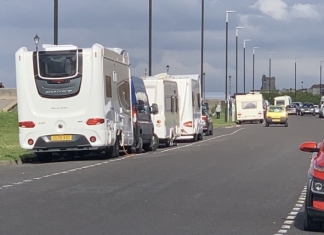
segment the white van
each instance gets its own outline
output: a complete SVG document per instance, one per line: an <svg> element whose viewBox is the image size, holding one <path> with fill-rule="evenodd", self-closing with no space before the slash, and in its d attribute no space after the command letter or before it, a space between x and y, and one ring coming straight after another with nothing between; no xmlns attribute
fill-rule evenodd
<svg viewBox="0 0 324 235"><path fill-rule="evenodd" d="M236 108L236 116L237 124L240 124L244 122L254 122L263 123L264 117L264 111L263 109L264 105L264 101L262 95L263 94L256 94L258 93L253 94L249 93L250 94L243 94L237 95L235 96Z"/></svg>
<svg viewBox="0 0 324 235"><path fill-rule="evenodd" d="M190 139L194 142L203 139L203 128L202 117L201 94L201 89L200 76L197 74L190 75L171 75L177 83L178 88L179 100L180 127L181 131L181 136L176 139L185 139Z"/></svg>
<svg viewBox="0 0 324 235"><path fill-rule="evenodd" d="M286 106L291 104L292 102L292 100L290 96L285 95L283 96L278 96L274 98L274 105L282 105L286 107Z"/></svg>
<svg viewBox="0 0 324 235"><path fill-rule="evenodd" d="M177 83L172 76L162 73L164 74L159 74L152 77L144 77L143 79L149 99L152 102L158 104L159 113L151 117L154 125L154 132L158 137L160 143L164 143L168 147L174 145L174 140L181 135L180 124L179 99L178 87Z"/></svg>
<svg viewBox="0 0 324 235"><path fill-rule="evenodd" d="M52 153L73 155L77 152L81 155L90 151L103 152L108 156L118 157L120 146L133 145L133 124L131 112L130 64L127 50L116 48L106 48L99 44L95 44L88 48L79 48L73 45L45 45L43 51L29 51L24 46L15 53L18 108L19 132L19 140L21 148L33 152L38 156L40 161L47 161L51 159Z"/></svg>

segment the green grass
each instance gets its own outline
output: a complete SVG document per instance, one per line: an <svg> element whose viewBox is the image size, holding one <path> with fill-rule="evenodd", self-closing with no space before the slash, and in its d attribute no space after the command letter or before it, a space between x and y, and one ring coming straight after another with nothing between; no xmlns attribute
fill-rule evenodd
<svg viewBox="0 0 324 235"><path fill-rule="evenodd" d="M220 119L216 119L216 115L214 116L212 116L213 124L214 129L216 127L223 127L236 125L236 123L234 122L232 122L232 116L229 116L227 124L225 121L225 114L223 111L220 116Z"/></svg>
<svg viewBox="0 0 324 235"><path fill-rule="evenodd" d="M27 156L28 156L28 152L20 148L18 136L18 115L17 111L14 111L10 112L0 112L0 124L1 122L0 129L0 161L3 160L8 160L13 159L15 160L22 159Z"/></svg>

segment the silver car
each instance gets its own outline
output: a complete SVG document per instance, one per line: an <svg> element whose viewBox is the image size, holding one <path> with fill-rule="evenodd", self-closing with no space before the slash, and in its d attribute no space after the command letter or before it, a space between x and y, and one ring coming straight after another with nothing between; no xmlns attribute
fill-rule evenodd
<svg viewBox="0 0 324 235"><path fill-rule="evenodd" d="M304 102L301 108L301 116L308 114L310 114L314 116L315 116L315 111L314 104L309 102L305 102L305 104Z"/></svg>

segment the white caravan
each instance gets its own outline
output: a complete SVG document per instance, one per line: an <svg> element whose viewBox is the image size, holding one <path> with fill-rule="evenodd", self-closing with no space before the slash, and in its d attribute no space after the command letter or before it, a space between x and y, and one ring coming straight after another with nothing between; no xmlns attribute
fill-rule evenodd
<svg viewBox="0 0 324 235"><path fill-rule="evenodd" d="M42 160L48 161L54 153L73 155L77 152L81 155L93 151L99 153L103 152L108 156L118 157L120 145L133 145L133 126L131 112L130 63L127 51L116 48L109 49L95 43L91 48L81 48L71 45L43 45L44 51L29 51L24 46L15 53L18 106L19 132L19 140L21 148L34 152Z"/></svg>
<svg viewBox="0 0 324 235"><path fill-rule="evenodd" d="M178 86L174 78L165 73L163 74L159 74L152 77L143 77L143 79L150 102L158 104L159 113L155 115L152 115L152 119L154 126L154 132L158 137L160 143L165 143L167 147L172 146L175 139L181 135L180 127L179 102Z"/></svg>
<svg viewBox="0 0 324 235"><path fill-rule="evenodd" d="M292 100L290 96L285 95L283 96L278 96L274 98L274 105L282 105L286 107L286 106L291 104L292 102Z"/></svg>
<svg viewBox="0 0 324 235"><path fill-rule="evenodd" d="M178 87L179 97L179 106L180 122L181 136L176 139L180 140L185 139L190 139L193 141L202 140L203 136L202 110L201 101L201 88L200 77L197 73L192 75L171 75L177 83Z"/></svg>
<svg viewBox="0 0 324 235"><path fill-rule="evenodd" d="M259 123L263 123L264 117L264 111L263 109L264 103L263 99L262 94L252 93L248 93L250 94L241 94L235 95L236 118L238 124L240 124L244 122L251 122L251 123L255 121Z"/></svg>

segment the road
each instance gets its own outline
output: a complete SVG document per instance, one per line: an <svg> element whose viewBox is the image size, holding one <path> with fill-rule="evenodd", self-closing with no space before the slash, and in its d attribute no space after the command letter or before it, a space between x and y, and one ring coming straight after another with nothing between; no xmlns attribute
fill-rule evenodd
<svg viewBox="0 0 324 235"><path fill-rule="evenodd" d="M289 127L274 126L266 127L256 124L247 124L231 128L216 128L213 136L204 137L204 140L194 143L183 143L171 148L159 148L157 151L134 156L125 155L115 159L102 160L84 159L54 162L43 164L26 164L0 168L0 199L1 203L0 224L0 235L39 234L56 235L71 234L84 234L135 235L152 234L156 235L173 234L195 235L258 234L314 234L302 230L303 208L301 202L307 178L307 171L310 163L309 154L299 151L299 145L305 141L321 141L324 133L324 120L311 116L294 116L289 118Z"/></svg>

